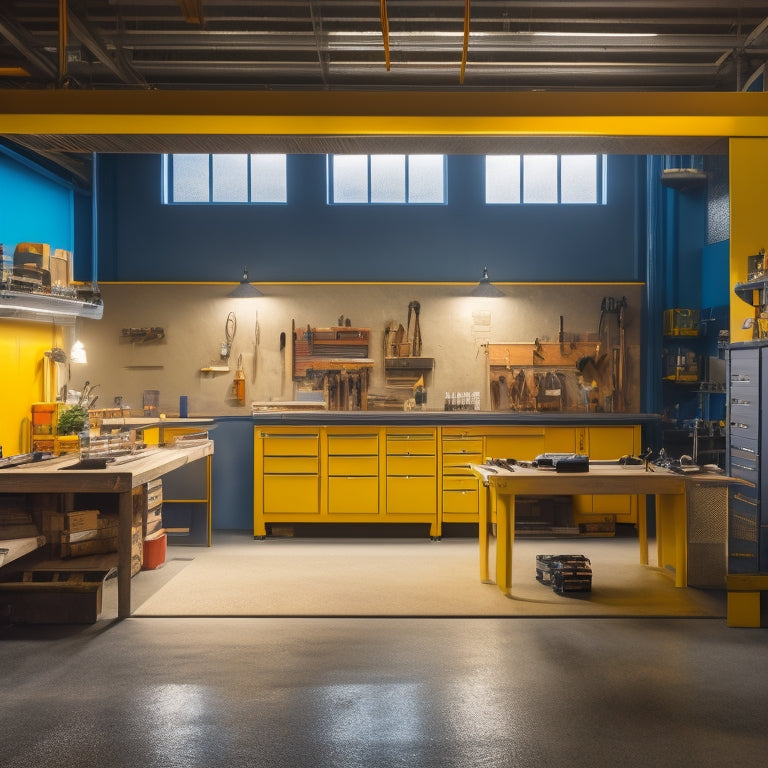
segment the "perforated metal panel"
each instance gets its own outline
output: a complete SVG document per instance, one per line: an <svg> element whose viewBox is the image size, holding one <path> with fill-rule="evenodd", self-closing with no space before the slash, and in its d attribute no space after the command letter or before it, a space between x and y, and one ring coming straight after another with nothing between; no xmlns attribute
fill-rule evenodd
<svg viewBox="0 0 768 768"><path fill-rule="evenodd" d="M688 488L687 500L688 552L688 585L697 587L724 588L726 583L727 563L728 501L728 486L716 486L691 483Z"/></svg>

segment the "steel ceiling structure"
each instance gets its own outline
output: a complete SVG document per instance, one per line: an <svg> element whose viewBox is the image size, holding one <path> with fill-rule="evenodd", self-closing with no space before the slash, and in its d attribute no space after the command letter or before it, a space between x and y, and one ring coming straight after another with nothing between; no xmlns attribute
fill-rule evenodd
<svg viewBox="0 0 768 768"><path fill-rule="evenodd" d="M451 88L521 90L525 89L740 91L760 69L768 56L768 2L753 0L373 0L70 0L7 0L0 11L0 88L44 88L48 87L186 89L422 89ZM59 22L66 17L66 31Z"/></svg>
<svg viewBox="0 0 768 768"><path fill-rule="evenodd" d="M3 131L3 102L12 104L14 95L38 94L41 106L49 103L48 95L89 94L106 99L187 94L186 115L205 114L217 93L253 100L283 94L299 103L316 94L364 98L443 96L443 102L483 94L507 105L511 95L579 95L588 112L593 103L596 123L607 95L633 94L737 94L760 85L768 53L768 2L751 0L250 0L5 0L0 6L0 133L31 150L62 161L90 152L258 152L421 151L480 152L509 151L509 134L463 132L434 138L382 130L379 135L266 133L160 131L136 128L141 105L125 116L126 133L63 129L59 117L73 111L64 106L50 118L51 131ZM517 134L513 151L587 151L667 153L723 153L728 132L664 136L662 141L584 132L571 134Z"/></svg>

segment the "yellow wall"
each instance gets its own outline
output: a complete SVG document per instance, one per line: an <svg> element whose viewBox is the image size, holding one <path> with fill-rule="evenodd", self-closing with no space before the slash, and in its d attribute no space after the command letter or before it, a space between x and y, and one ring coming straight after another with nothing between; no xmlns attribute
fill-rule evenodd
<svg viewBox="0 0 768 768"><path fill-rule="evenodd" d="M43 401L44 385L44 352L55 346L62 347L61 330L52 325L4 320L0 320L0 386L0 441L4 457L28 451L30 444L30 403Z"/></svg>
<svg viewBox="0 0 768 768"><path fill-rule="evenodd" d="M730 163L730 280L731 286L747 280L747 258L763 248L768 248L768 148L768 138L750 138L746 139L731 139L729 147ZM752 339L752 329L741 329L745 318L754 316L754 310L731 291L730 332L731 341L746 341Z"/></svg>

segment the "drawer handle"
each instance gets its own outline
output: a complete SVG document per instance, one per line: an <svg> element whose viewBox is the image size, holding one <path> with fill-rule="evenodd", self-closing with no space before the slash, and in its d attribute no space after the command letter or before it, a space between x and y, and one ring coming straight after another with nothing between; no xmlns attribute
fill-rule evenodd
<svg viewBox="0 0 768 768"><path fill-rule="evenodd" d="M732 462L732 466L740 469L748 471L753 471L751 472L757 471L757 468L754 466L745 465L737 462Z"/></svg>
<svg viewBox="0 0 768 768"><path fill-rule="evenodd" d="M757 507L757 501L746 497L739 493L735 493L733 499L743 502L751 506Z"/></svg>

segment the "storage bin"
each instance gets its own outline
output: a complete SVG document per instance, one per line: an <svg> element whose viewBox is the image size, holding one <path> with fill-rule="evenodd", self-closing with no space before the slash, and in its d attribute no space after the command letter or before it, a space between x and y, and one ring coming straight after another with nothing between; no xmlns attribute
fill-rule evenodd
<svg viewBox="0 0 768 768"><path fill-rule="evenodd" d="M664 317L663 321L664 331L664 335L671 336L699 336L699 322L700 314L699 310L693 309L682 309L676 308L664 311Z"/></svg>
<svg viewBox="0 0 768 768"><path fill-rule="evenodd" d="M163 532L158 535L153 536L150 538L145 538L143 544L143 555L142 570L152 570L156 569L165 563L167 550L167 534Z"/></svg>

